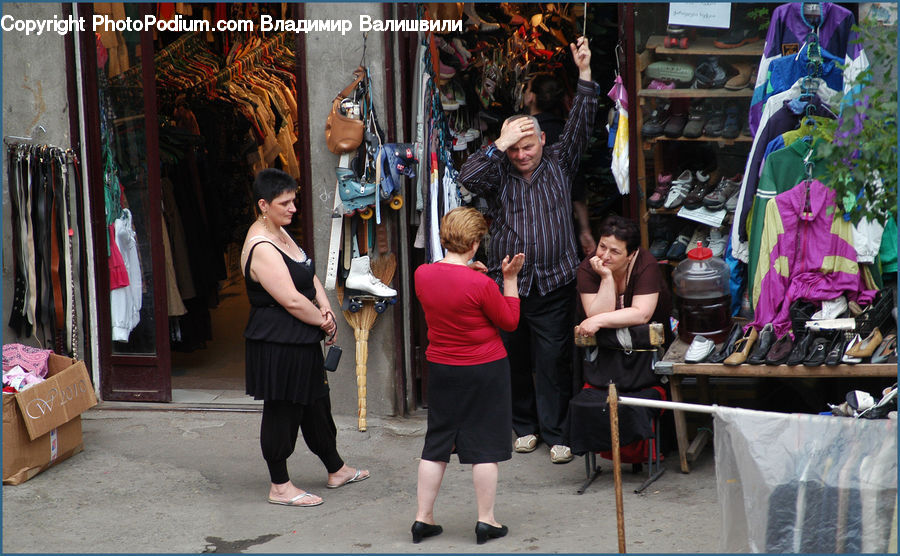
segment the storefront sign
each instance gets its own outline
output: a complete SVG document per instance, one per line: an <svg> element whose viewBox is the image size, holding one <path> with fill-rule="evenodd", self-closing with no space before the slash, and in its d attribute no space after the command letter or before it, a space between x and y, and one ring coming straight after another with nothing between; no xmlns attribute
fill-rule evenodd
<svg viewBox="0 0 900 556"><path fill-rule="evenodd" d="M731 3L670 3L668 24L675 25L721 28L728 29L730 24Z"/></svg>

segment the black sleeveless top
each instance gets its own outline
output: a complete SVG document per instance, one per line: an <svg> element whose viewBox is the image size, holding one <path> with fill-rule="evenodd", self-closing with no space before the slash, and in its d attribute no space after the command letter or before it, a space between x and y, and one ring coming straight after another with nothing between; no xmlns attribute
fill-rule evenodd
<svg viewBox="0 0 900 556"><path fill-rule="evenodd" d="M250 273L250 266L254 249L261 243L269 243L278 249L289 271L295 288L315 304L314 269L313 261L309 258L302 262L298 262L279 249L275 244L269 241L260 241L252 246L248 255L244 271L247 293L251 308L248 323L243 336L248 339L291 344L314 344L324 339L324 332L319 327L305 323L293 316L270 295L259 282L252 279Z"/></svg>

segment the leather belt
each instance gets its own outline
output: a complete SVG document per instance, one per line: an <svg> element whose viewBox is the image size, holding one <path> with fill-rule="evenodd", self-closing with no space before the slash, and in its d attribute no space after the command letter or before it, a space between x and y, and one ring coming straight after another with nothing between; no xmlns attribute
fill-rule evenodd
<svg viewBox="0 0 900 556"><path fill-rule="evenodd" d="M83 307L79 307L79 293L75 282L83 283L78 228L78 187L70 180L78 178L78 161L73 152L47 146L15 144L7 148L7 167L12 225L13 272L15 280L9 326L19 336L30 337L40 330L43 334L43 340L58 352L77 353L79 312L85 314Z"/></svg>
<svg viewBox="0 0 900 556"><path fill-rule="evenodd" d="M21 149L17 146L10 146L7 152L7 163L8 182L12 221L13 250L14 290L9 326L16 332L17 336L22 336L23 330L27 325L27 319L25 313L25 300L27 287L23 246L24 219L22 214L21 179Z"/></svg>

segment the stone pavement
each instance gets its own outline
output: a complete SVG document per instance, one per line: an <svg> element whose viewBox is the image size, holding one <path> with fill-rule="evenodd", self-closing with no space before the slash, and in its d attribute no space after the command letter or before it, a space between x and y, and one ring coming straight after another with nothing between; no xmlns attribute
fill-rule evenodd
<svg viewBox="0 0 900 556"><path fill-rule="evenodd" d="M367 432L357 432L355 416L337 416L339 451L350 465L368 468L372 478L334 490L325 489L326 471L301 440L288 464L294 483L323 497L326 503L314 508L294 508L267 504L268 477L258 444L259 411L146 410L138 404L127 404L128 410L101 405L83 414L84 451L18 486L3 486L3 552L134 553L436 553L579 552L612 553L618 551L612 462L598 459L604 471L583 495L575 495L586 474L582 457L566 465L552 465L546 445L531 454L516 454L500 466L496 516L511 529L507 537L476 546L474 535L476 511L470 468L451 460L436 507L436 519L444 528L443 535L412 545L409 530L415 514L417 464L425 428L424 414L394 419L370 419ZM630 464L622 465L626 550L633 553L717 552L721 526L712 449L707 448L689 475L678 472L677 451L669 455L666 474L640 495L633 492L646 475L632 475Z"/></svg>

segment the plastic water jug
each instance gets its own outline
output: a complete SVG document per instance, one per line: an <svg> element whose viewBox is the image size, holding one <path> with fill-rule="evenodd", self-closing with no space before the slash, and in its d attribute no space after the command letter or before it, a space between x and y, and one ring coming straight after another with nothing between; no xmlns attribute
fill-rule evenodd
<svg viewBox="0 0 900 556"><path fill-rule="evenodd" d="M677 265L672 276L679 319L678 334L683 341L690 343L696 335L702 335L718 343L726 340L731 324L730 269L723 259L713 257L711 249L703 247L698 241L698 246L687 253L687 258Z"/></svg>

